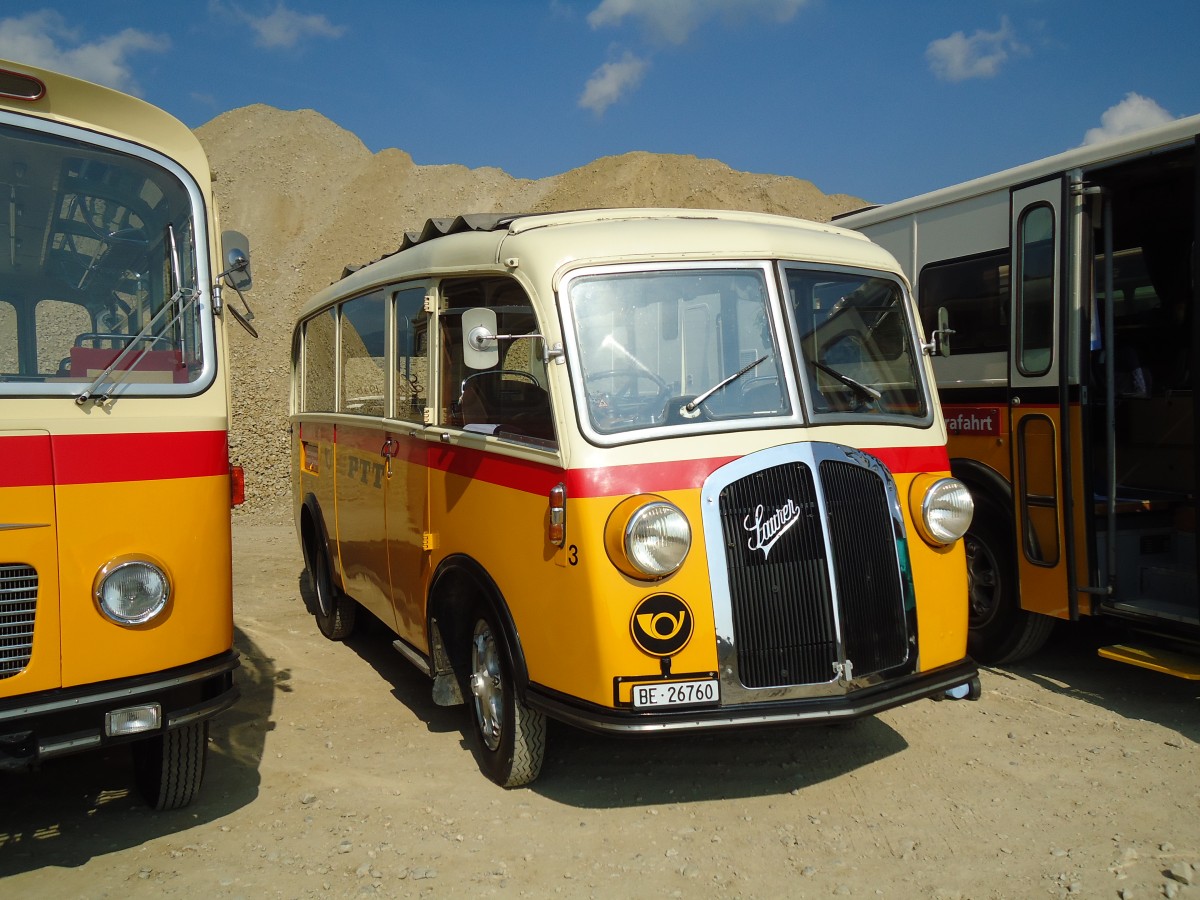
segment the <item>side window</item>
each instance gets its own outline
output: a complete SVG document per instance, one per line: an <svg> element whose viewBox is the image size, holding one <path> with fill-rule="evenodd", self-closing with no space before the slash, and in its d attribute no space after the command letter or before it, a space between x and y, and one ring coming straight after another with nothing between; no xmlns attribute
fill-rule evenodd
<svg viewBox="0 0 1200 900"><path fill-rule="evenodd" d="M341 307L340 355L340 412L382 417L385 411L386 361L385 352L385 327L386 295L383 291L357 297L343 303Z"/></svg>
<svg viewBox="0 0 1200 900"><path fill-rule="evenodd" d="M1024 211L1018 224L1017 266L1018 270L1017 329L1018 368L1023 374L1037 376L1049 371L1052 358L1054 303L1054 212L1048 205L1038 204Z"/></svg>
<svg viewBox="0 0 1200 900"><path fill-rule="evenodd" d="M950 338L953 355L1007 351L1010 339L1010 279L1009 250L1005 248L977 256L929 264L922 269L918 282L918 297L924 337L928 338L938 326L939 310L946 309L948 322L954 333Z"/></svg>
<svg viewBox="0 0 1200 900"><path fill-rule="evenodd" d="M428 329L428 317L424 310L425 287L402 289L395 294L395 314L396 406L394 418L421 425L424 420L424 410L428 405L429 364Z"/></svg>
<svg viewBox="0 0 1200 900"><path fill-rule="evenodd" d="M12 303L0 300L0 375L14 375L20 373L18 329L16 310Z"/></svg>
<svg viewBox="0 0 1200 900"><path fill-rule="evenodd" d="M450 425L526 443L549 445L555 440L541 338L528 337L540 333L530 300L517 282L504 278L449 279L441 284L443 303L441 317L443 422ZM469 359L464 351L463 315L475 315L482 309L495 318L495 334L506 336L488 346L496 349L488 365L481 366L477 359Z"/></svg>
<svg viewBox="0 0 1200 900"><path fill-rule="evenodd" d="M86 307L80 304L57 300L40 300L35 307L35 326L37 338L37 373L52 375L69 373L71 366L71 350L78 342L77 337L82 338L93 332L92 322ZM124 342L113 344L110 349L119 350L124 348ZM75 373L82 377L94 373L90 371ZM105 368L97 362L98 372ZM171 380L168 373L166 380Z"/></svg>
<svg viewBox="0 0 1200 900"><path fill-rule="evenodd" d="M334 310L330 309L315 316L305 323L303 334L302 360L303 364L303 394L300 400L301 410L309 412L331 412L335 410L335 346L336 326Z"/></svg>

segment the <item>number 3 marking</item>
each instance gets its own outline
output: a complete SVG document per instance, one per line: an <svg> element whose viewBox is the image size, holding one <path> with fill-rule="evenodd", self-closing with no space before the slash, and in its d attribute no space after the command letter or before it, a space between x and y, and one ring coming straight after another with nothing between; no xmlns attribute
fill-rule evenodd
<svg viewBox="0 0 1200 900"><path fill-rule="evenodd" d="M570 545L568 548L568 559L569 565L574 566L578 565L578 550L577 545Z"/></svg>

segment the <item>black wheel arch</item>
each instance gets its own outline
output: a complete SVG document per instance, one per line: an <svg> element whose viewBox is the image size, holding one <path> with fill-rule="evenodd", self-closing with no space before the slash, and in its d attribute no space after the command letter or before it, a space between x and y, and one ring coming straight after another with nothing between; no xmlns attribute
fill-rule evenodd
<svg viewBox="0 0 1200 900"><path fill-rule="evenodd" d="M950 463L952 475L967 486L978 506L980 501L994 505L1011 517L1013 505L1012 487L1008 480L993 468L973 459L961 458L952 458Z"/></svg>
<svg viewBox="0 0 1200 900"><path fill-rule="evenodd" d="M452 554L439 564L430 581L427 608L427 632L432 635L436 627L455 671L466 671L470 661L462 657L469 645L475 622L473 615L476 608L482 606L491 612L495 623L502 633L512 665L515 691L524 702L529 681L528 669L516 624L502 592L485 568L475 559L465 554Z"/></svg>
<svg viewBox="0 0 1200 900"><path fill-rule="evenodd" d="M311 555L316 549L324 552L329 563L329 576L335 590L344 592L340 571L334 563L334 555L330 551L330 544L320 503L315 494L308 492L302 500L300 518L300 537L302 553L306 568L311 572L313 568Z"/></svg>

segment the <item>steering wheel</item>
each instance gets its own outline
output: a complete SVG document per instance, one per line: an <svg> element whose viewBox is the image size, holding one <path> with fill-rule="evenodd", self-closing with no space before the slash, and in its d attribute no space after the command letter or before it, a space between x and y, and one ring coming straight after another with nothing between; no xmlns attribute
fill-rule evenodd
<svg viewBox="0 0 1200 900"><path fill-rule="evenodd" d="M584 380L595 420L606 425L629 424L639 421L651 421L661 413L671 392L666 382L651 372L633 368L623 369L612 369L588 373ZM638 390L639 381L654 384L654 393L644 393Z"/></svg>

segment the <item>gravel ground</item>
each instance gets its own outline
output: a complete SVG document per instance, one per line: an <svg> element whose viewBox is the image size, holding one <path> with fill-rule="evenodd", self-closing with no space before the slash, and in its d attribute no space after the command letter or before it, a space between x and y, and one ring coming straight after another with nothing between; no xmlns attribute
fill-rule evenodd
<svg viewBox="0 0 1200 900"><path fill-rule="evenodd" d="M290 524L245 514L235 523L237 626L243 700L213 725L205 790L191 808L153 814L132 793L131 762L124 752L59 759L32 776L0 776L0 893L6 898L199 896L216 897L544 897L851 897L1016 898L1043 897L1200 898L1199 686L1097 659L1079 629L1058 636L1029 664L983 672L984 696L979 702L919 702L846 727L782 728L710 736L620 740L553 726L544 774L531 787L505 792L476 769L466 711L433 706L427 681L394 652L379 626L341 645L321 639L303 603L300 556Z"/></svg>

